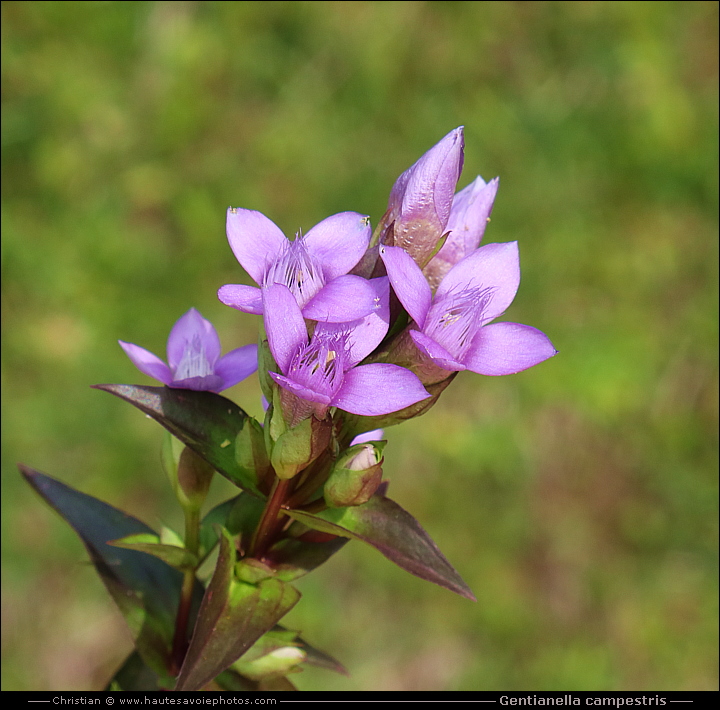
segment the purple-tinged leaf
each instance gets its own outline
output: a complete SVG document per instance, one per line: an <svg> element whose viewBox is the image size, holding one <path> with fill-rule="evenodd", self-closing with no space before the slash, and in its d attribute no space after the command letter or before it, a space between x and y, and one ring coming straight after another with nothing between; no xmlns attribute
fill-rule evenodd
<svg viewBox="0 0 720 710"><path fill-rule="evenodd" d="M278 579L268 578L256 585L248 584L235 580L234 571L236 556L234 543L227 533L223 533L216 569L204 595L191 641L177 681L176 690L183 691L200 689L228 667L248 650L263 634L271 629L299 600L300 594L294 588Z"/></svg>
<svg viewBox="0 0 720 710"><path fill-rule="evenodd" d="M182 579L182 575L157 558L135 550L128 550L108 545L109 541L135 534L155 535L155 531L137 519L105 503L78 491L50 477L21 464L19 468L32 487L71 525L85 545L93 563L108 590L120 609L136 641L136 646L144 662L157 674L164 677L171 647ZM202 588L198 581L195 588L192 615L196 613L202 594Z"/></svg>
<svg viewBox="0 0 720 710"><path fill-rule="evenodd" d="M292 581L308 573L322 564L343 547L348 541L347 537L329 536L329 539L316 541L294 538L287 538L275 544L264 557L264 561L276 570L277 578L287 582Z"/></svg>
<svg viewBox="0 0 720 710"><path fill-rule="evenodd" d="M234 403L220 395L211 392L175 389L171 388L128 385L102 384L93 387L109 392L130 403L157 421L176 437L197 453L220 473L239 487L259 493L247 475L237 463L236 441L240 432L247 422L248 415Z"/></svg>
<svg viewBox="0 0 720 710"><path fill-rule="evenodd" d="M420 578L433 582L475 602L475 597L457 572L443 555L427 533L411 515L391 499L376 495L363 505L353 507L329 509L317 514L312 514L297 510L284 510L287 515L311 528L330 534L350 537L368 543L397 565Z"/></svg>

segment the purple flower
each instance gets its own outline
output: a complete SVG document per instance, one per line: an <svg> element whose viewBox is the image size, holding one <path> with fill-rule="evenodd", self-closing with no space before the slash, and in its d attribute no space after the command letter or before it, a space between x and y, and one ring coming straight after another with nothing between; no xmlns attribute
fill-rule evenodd
<svg viewBox="0 0 720 710"><path fill-rule="evenodd" d="M514 299L520 280L519 259L517 242L486 245L472 252L450 269L433 296L429 285L415 262L401 249L394 247L382 247L380 253L395 293L419 329L410 329L410 335L418 349L442 369L452 371L469 370L486 375L504 375L519 372L552 357L557 352L547 337L540 331L529 326L505 322L487 325L502 314Z"/></svg>
<svg viewBox="0 0 720 710"><path fill-rule="evenodd" d="M376 311L365 318L344 324L318 323L310 339L301 310L290 290L285 285L274 285L264 289L263 296L265 313L264 318L270 349L282 374L269 373L276 383L301 399L315 404L314 409L317 418L323 418L329 407L333 406L351 413L369 416L385 414L399 410L430 396L415 375L408 370L393 364L357 365L380 343L387 331L389 318L388 299L389 284L386 276L369 282L376 294Z"/></svg>
<svg viewBox="0 0 720 710"><path fill-rule="evenodd" d="M475 180L454 196L450 215L445 229L448 234L446 242L423 270L427 279L433 288L437 286L450 269L463 258L479 247L485 231L498 189L498 177L487 183L479 176Z"/></svg>
<svg viewBox="0 0 720 710"><path fill-rule="evenodd" d="M348 273L359 261L367 249L371 232L369 218L353 212L344 212L326 218L304 235L298 235L294 241L289 241L278 227L260 212L230 207L227 214L227 234L230 245L239 262L260 288L244 285L232 284L221 287L218 292L219 299L225 304L247 313L263 314L262 289L277 284L285 285L294 296L305 318L324 322L346 322L361 318L372 312L375 293L366 280Z"/></svg>
<svg viewBox="0 0 720 710"><path fill-rule="evenodd" d="M190 308L173 326L167 341L167 364L152 353L136 345L122 341L118 342L139 370L170 387L206 391L221 392L244 379L257 370L257 346L253 344L235 349L220 358L221 346L215 327L194 308Z"/></svg>
<svg viewBox="0 0 720 710"><path fill-rule="evenodd" d="M394 245L405 249L417 262L423 265L444 232L450 216L456 184L462 170L464 145L463 128L459 127L448 134L399 177L391 191L386 218L387 223L393 222Z"/></svg>

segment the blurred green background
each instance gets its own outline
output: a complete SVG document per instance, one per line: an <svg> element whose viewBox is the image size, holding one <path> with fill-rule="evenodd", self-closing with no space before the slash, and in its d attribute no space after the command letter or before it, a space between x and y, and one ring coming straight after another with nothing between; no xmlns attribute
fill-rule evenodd
<svg viewBox="0 0 720 710"><path fill-rule="evenodd" d="M245 278L223 233L227 205L261 210L290 235L339 210L356 210L380 220L394 179L454 126L465 125L466 161L459 188L478 175L502 180L486 242L519 240L524 281L506 319L541 328L561 351L557 357L517 376L491 379L463 372L428 415L389 431L385 470L392 497L417 517L477 594L477 605L411 576L356 542L299 584L303 598L286 623L348 666L350 679L311 669L295 677L301 689L430 690L630 690L717 689L717 445L718 441L717 298L717 2L2 2L2 287L3 341L2 552L3 690L100 689L131 647L124 625L71 529L22 482L14 463L22 461L157 525L180 523L159 463L160 427L117 399L88 387L97 382L151 383L134 369L117 344L118 337L163 354L170 326L193 305L217 325L225 351L255 340L257 321L218 303L216 288ZM254 415L261 412L255 378L227 394ZM232 494L230 483L217 480L214 501Z"/></svg>

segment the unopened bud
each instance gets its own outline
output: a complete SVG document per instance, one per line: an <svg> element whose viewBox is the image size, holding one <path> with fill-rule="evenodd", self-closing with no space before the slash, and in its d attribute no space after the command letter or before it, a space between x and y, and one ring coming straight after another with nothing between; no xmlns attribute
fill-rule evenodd
<svg viewBox="0 0 720 710"><path fill-rule="evenodd" d="M324 487L324 498L328 506L335 507L357 506L367 502L377 490L382 480L382 451L386 442L370 442L355 445L349 448L336 463Z"/></svg>
<svg viewBox="0 0 720 710"><path fill-rule="evenodd" d="M191 449L186 446L168 433L164 442L162 459L164 467L173 487L176 497L184 509L199 510L205 500L214 472L213 467Z"/></svg>

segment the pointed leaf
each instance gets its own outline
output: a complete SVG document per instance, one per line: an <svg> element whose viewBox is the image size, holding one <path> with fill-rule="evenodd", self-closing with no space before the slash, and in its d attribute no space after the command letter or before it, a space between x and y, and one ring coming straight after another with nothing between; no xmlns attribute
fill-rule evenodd
<svg viewBox="0 0 720 710"><path fill-rule="evenodd" d="M216 569L204 596L188 651L177 681L176 690L195 690L201 688L227 668L244 653L266 632L275 626L276 622L296 604L300 596L297 590L277 579L269 578L254 586L234 579L234 570L236 554L233 541L227 533L223 532Z"/></svg>
<svg viewBox="0 0 720 710"><path fill-rule="evenodd" d="M237 438L247 419L247 414L231 401L213 392L146 386L103 384L94 387L111 393L132 404L154 419L203 458L238 487L252 489L247 477L238 464L235 450Z"/></svg>
<svg viewBox="0 0 720 710"><path fill-rule="evenodd" d="M435 583L474 601L475 597L460 576L443 555L427 533L411 515L392 500L376 495L363 505L345 508L329 509L315 515L295 510L285 510L286 514L310 527L327 533L355 538L372 545L390 560L407 571L421 578Z"/></svg>
<svg viewBox="0 0 720 710"><path fill-rule="evenodd" d="M196 569L198 565L198 558L187 549L176 545L161 543L158 535L142 534L127 536L107 543L110 545L127 549L131 549L153 555L174 568L183 571Z"/></svg>
<svg viewBox="0 0 720 710"><path fill-rule="evenodd" d="M136 641L137 648L144 662L156 673L164 675L172 643L182 575L160 560L141 552L110 546L107 542L135 534L157 535L152 529L137 519L105 503L78 491L52 478L23 465L19 465L20 470L31 485L73 528L81 538L102 580L123 614ZM197 610L202 594L202 586L196 583L193 614Z"/></svg>

